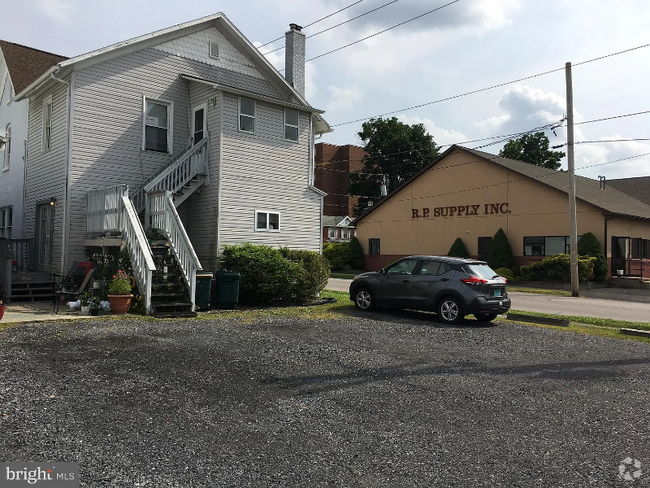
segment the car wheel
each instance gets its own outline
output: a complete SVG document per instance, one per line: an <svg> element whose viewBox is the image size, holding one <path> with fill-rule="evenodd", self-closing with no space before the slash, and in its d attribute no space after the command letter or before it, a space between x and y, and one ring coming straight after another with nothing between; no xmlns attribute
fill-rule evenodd
<svg viewBox="0 0 650 488"><path fill-rule="evenodd" d="M460 323L464 318L462 307L458 300L452 297L445 297L439 302L437 312L439 320L445 323L454 324Z"/></svg>
<svg viewBox="0 0 650 488"><path fill-rule="evenodd" d="M367 288L361 288L356 292L354 301L356 308L361 310L368 311L375 308L374 294Z"/></svg>
<svg viewBox="0 0 650 488"><path fill-rule="evenodd" d="M477 320L481 322L489 322L495 319L497 315L498 314L492 313L476 313L474 315Z"/></svg>

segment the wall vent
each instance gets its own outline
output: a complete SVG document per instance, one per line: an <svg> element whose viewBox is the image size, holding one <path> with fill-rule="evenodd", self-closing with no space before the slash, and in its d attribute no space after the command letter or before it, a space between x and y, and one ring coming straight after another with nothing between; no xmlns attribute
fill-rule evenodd
<svg viewBox="0 0 650 488"><path fill-rule="evenodd" d="M216 42L210 41L209 44L209 57L213 59L219 59L219 46Z"/></svg>

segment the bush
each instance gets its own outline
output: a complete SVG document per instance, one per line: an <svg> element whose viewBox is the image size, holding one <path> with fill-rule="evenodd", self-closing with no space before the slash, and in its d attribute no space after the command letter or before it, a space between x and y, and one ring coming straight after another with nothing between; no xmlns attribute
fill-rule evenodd
<svg viewBox="0 0 650 488"><path fill-rule="evenodd" d="M546 258L542 261L521 267L521 279L528 281L547 281L569 283L571 282L570 262L570 256L565 254L560 254ZM579 281L582 282L592 279L594 275L594 264L597 258L591 257L579 257L578 262L578 269Z"/></svg>
<svg viewBox="0 0 650 488"><path fill-rule="evenodd" d="M578 252L579 256L589 256L597 258L594 264L594 281L604 282L606 280L608 271L608 264L603 252L602 246L593 233L589 232L582 235L577 244Z"/></svg>
<svg viewBox="0 0 650 488"><path fill-rule="evenodd" d="M494 269L503 268L512 268L515 263L515 258L511 246L505 233L501 227L494 236L490 248L487 261L489 266Z"/></svg>
<svg viewBox="0 0 650 488"><path fill-rule="evenodd" d="M239 302L244 305L277 305L302 304L315 297L326 285L329 275L329 265L323 256L311 251L272 248L268 246L245 243L240 245L228 245L224 247L220 260L220 267L229 271L238 271L241 276L240 281Z"/></svg>
<svg viewBox="0 0 650 488"><path fill-rule="evenodd" d="M514 281L514 275L513 271L508 268L499 268L494 271L498 274L498 275L504 277L509 281Z"/></svg>
<svg viewBox="0 0 650 488"><path fill-rule="evenodd" d="M464 244L464 243L459 236L454 242L451 247L447 255L451 257L468 258L469 254Z"/></svg>
<svg viewBox="0 0 650 488"><path fill-rule="evenodd" d="M323 247L323 254L329 263L331 270L341 270L350 263L352 256L352 252L349 245L346 243L336 243L328 242Z"/></svg>
<svg viewBox="0 0 650 488"><path fill-rule="evenodd" d="M352 255L349 264L352 269L356 270L360 270L364 269L364 255L362 245L357 237L354 237L350 240L349 247Z"/></svg>
<svg viewBox="0 0 650 488"><path fill-rule="evenodd" d="M301 304L317 297L319 293L327 284L330 274L329 264L324 256L312 251L302 250L293 250L286 248L281 248L281 254L288 260L298 264L302 267L302 272L297 281L291 294L291 301Z"/></svg>

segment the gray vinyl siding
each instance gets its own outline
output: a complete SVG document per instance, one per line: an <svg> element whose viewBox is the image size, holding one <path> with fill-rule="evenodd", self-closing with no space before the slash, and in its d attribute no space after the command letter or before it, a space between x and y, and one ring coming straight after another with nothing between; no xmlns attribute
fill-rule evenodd
<svg viewBox="0 0 650 488"><path fill-rule="evenodd" d="M28 238L35 237L36 205L47 203L53 197L57 199L54 216L54 229L51 236L53 244L53 260L52 264L55 271L61 271L63 224L65 197L67 140L67 86L57 83L51 91L30 99L29 108L28 155L25 179L25 204L24 208L25 234ZM43 101L51 93L53 102L51 138L51 147L49 151L42 152Z"/></svg>
<svg viewBox="0 0 650 488"><path fill-rule="evenodd" d="M238 132L238 97L225 94L224 99L223 141L221 194L221 245L245 242L319 251L320 247L321 231L320 227L321 197L308 188L309 160L309 114L300 112L298 143L284 140L284 111L282 107L257 102L255 126L255 133ZM280 232L255 232L255 213L256 209L281 213Z"/></svg>

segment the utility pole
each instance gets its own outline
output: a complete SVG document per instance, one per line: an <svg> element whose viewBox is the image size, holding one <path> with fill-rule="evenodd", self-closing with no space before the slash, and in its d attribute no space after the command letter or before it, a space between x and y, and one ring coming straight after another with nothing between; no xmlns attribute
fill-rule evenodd
<svg viewBox="0 0 650 488"><path fill-rule="evenodd" d="M572 297L579 297L578 253L577 252L577 217L575 187L574 135L573 93L572 88L572 78L571 63L567 62L565 66L566 76L567 129L567 149L568 165L569 187L569 208L570 230L570 261L571 283Z"/></svg>

